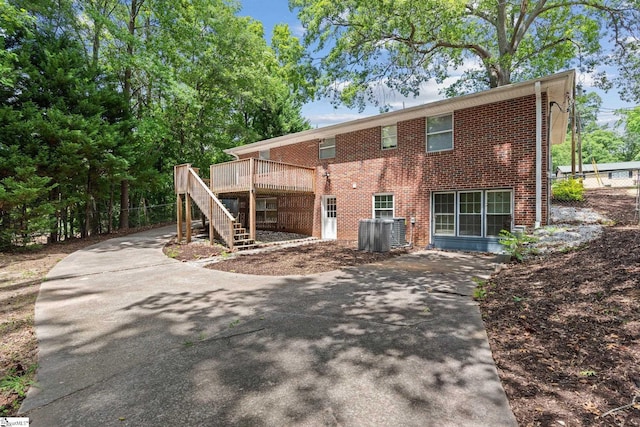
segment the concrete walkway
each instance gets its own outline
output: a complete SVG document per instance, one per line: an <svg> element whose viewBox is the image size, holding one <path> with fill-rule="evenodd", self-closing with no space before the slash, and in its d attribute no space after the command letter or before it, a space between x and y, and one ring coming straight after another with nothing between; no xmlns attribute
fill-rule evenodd
<svg viewBox="0 0 640 427"><path fill-rule="evenodd" d="M262 426L513 426L517 425L498 379L477 305L472 300L473 276L486 277L493 269L492 260L484 256L430 251L405 256L383 263L310 276L266 277L216 272L166 258L160 250L173 233L173 228L163 228L102 242L65 258L49 274L36 303L36 329L39 342L38 388L32 388L20 411L31 419L31 426L152 426L173 425L196 426L233 425Z"/></svg>

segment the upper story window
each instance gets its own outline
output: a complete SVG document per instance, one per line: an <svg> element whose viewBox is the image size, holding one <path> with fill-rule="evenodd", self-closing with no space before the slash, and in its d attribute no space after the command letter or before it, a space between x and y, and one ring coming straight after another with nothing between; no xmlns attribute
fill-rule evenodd
<svg viewBox="0 0 640 427"><path fill-rule="evenodd" d="M324 159L335 158L335 137L331 138L327 138L320 142L319 147L319 158Z"/></svg>
<svg viewBox="0 0 640 427"><path fill-rule="evenodd" d="M270 150L268 149L264 150L260 150L259 153L259 159L264 160L270 160Z"/></svg>
<svg viewBox="0 0 640 427"><path fill-rule="evenodd" d="M381 136L382 142L381 149L391 149L397 147L397 125L391 125L382 127L382 132Z"/></svg>
<svg viewBox="0 0 640 427"><path fill-rule="evenodd" d="M450 114L427 118L426 132L427 146L427 152L433 152L444 151L453 149L453 115Z"/></svg>

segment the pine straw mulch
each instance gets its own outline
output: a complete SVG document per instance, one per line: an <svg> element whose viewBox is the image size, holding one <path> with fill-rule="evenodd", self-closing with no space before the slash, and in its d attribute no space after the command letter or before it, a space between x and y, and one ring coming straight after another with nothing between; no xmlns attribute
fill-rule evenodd
<svg viewBox="0 0 640 427"><path fill-rule="evenodd" d="M487 284L488 295L480 304L494 359L514 414L521 426L640 426L640 231L634 209L635 199L630 193L625 195L618 190L607 189L588 192L585 204L615 221L616 226L606 228L602 237L575 251L530 260L522 264L512 264L493 277Z"/></svg>

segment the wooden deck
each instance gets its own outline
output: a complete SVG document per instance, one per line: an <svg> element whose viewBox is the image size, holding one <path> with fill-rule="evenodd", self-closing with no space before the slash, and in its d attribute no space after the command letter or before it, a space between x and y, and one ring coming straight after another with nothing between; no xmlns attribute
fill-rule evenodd
<svg viewBox="0 0 640 427"><path fill-rule="evenodd" d="M178 224L182 223L182 193L186 198L186 207L193 200L210 220L210 233L213 237L214 228L230 248L241 246L241 242L254 241L256 233L256 193L299 193L315 194L316 168L306 167L272 161L251 158L237 161L211 165L210 170L210 179L208 183L199 177L197 169L187 164L174 166L174 183L178 206ZM249 197L249 233L237 229L234 219L219 200L217 196L221 194L247 193ZM187 229L187 240L190 241L190 229ZM178 231L178 239L182 238L179 224ZM191 215L187 215L187 223ZM190 208L185 212L190 213Z"/></svg>
<svg viewBox="0 0 640 427"><path fill-rule="evenodd" d="M210 189L214 194L246 192L253 190L260 192L309 193L315 193L315 168L304 167L272 161L251 158L247 159L211 165L210 170Z"/></svg>

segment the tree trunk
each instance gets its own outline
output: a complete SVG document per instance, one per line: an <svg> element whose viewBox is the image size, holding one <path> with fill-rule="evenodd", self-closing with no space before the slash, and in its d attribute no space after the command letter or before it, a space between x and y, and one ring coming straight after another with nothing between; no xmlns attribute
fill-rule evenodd
<svg viewBox="0 0 640 427"><path fill-rule="evenodd" d="M120 213L120 230L125 230L129 228L129 185L127 180L122 180L121 183L120 206L121 204Z"/></svg>
<svg viewBox="0 0 640 427"><path fill-rule="evenodd" d="M55 210L55 223L52 230L50 232L49 242L54 243L59 241L60 233L60 222L61 212L59 208L60 194L59 187L56 187L51 190L50 199L54 204L54 205L59 206Z"/></svg>
<svg viewBox="0 0 640 427"><path fill-rule="evenodd" d="M120 226L120 230L125 230L129 228L129 182L125 179L121 181L121 195ZM132 59L134 51L133 37L135 36L136 20L138 12L138 0L131 0L131 6L128 25L128 31L131 39L127 44L127 55L129 60ZM133 72L131 65L127 64L125 68L124 75L123 90L128 103L129 109L131 109L132 86L131 85Z"/></svg>
<svg viewBox="0 0 640 427"><path fill-rule="evenodd" d="M91 169L89 169L88 173L86 193L87 194L85 206L85 213L84 226L81 234L83 238L88 237L91 233L92 215L93 217L92 206L92 192L91 173Z"/></svg>
<svg viewBox="0 0 640 427"><path fill-rule="evenodd" d="M108 209L108 213L107 234L111 234L113 230L113 214L114 196L114 192L113 183L111 183L110 186L110 196Z"/></svg>
<svg viewBox="0 0 640 427"><path fill-rule="evenodd" d="M68 225L69 209L70 208L66 207L62 210L62 224L64 236L64 240L67 241L69 238L69 230Z"/></svg>

